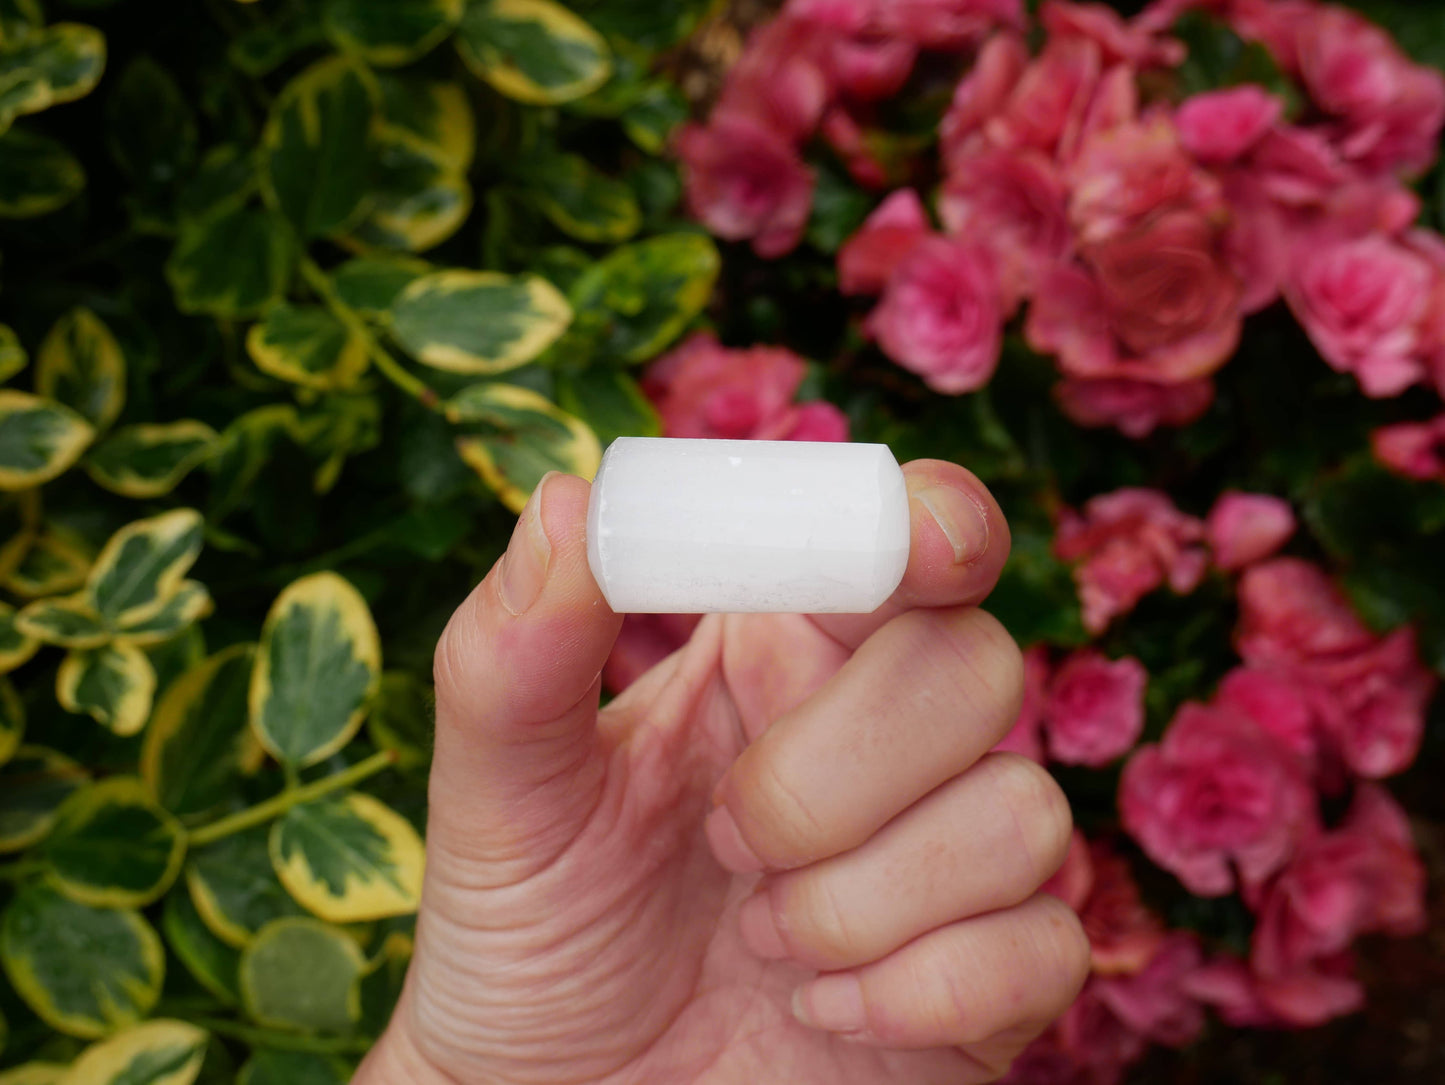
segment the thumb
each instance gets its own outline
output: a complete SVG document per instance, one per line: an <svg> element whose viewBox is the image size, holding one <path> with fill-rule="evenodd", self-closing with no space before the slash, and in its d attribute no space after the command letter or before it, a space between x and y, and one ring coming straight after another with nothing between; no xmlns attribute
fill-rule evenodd
<svg viewBox="0 0 1445 1085"><path fill-rule="evenodd" d="M467 877L493 885L516 883L545 866L575 838L601 794L605 762L595 726L600 694L600 671L618 634L621 619L607 606L588 568L585 529L590 486L584 479L553 473L542 479L519 518L507 551L449 621L436 650L437 731L430 787L428 836L433 852L478 865Z"/></svg>

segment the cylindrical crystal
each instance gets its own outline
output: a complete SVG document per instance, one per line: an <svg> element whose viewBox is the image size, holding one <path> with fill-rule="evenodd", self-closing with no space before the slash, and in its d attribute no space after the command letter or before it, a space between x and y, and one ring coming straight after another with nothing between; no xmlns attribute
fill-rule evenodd
<svg viewBox="0 0 1445 1085"><path fill-rule="evenodd" d="M889 448L878 444L619 438L609 446L593 484L588 517L589 566L614 611L640 613L748 612L859 613L875 610L898 586L907 564L910 536L908 500L902 473Z"/></svg>

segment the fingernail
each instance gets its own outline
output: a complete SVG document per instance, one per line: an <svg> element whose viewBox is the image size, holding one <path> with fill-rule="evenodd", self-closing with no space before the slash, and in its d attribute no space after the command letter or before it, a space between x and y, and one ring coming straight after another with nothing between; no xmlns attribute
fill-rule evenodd
<svg viewBox="0 0 1445 1085"><path fill-rule="evenodd" d="M500 600L511 615L518 616L528 610L537 600L545 583L551 548L543 525L542 512L543 492L552 473L548 473L538 484L522 512L516 525L507 550L503 557L499 585Z"/></svg>
<svg viewBox="0 0 1445 1085"><path fill-rule="evenodd" d="M955 564L967 564L979 559L987 549L989 540L988 521L984 511L975 501L959 490L940 486L929 486L913 495L932 516L953 548Z"/></svg>
<svg viewBox="0 0 1445 1085"><path fill-rule="evenodd" d="M855 975L840 973L823 976L798 988L794 993L792 1007L795 1017L806 1026L834 1032L856 1033L866 1029L866 1013L861 985Z"/></svg>
<svg viewBox="0 0 1445 1085"><path fill-rule="evenodd" d="M743 838L733 817L726 807L719 807L706 817L704 825L705 834L719 863L726 869L737 874L761 872L765 865L756 855Z"/></svg>
<svg viewBox="0 0 1445 1085"><path fill-rule="evenodd" d="M765 888L744 901L740 907L738 917L739 928L744 942L755 955L766 960L776 960L786 958L789 954L782 937L769 893Z"/></svg>

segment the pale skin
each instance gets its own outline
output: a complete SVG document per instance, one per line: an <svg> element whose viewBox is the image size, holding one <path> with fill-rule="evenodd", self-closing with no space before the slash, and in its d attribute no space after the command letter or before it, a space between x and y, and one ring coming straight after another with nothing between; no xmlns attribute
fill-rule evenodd
<svg viewBox="0 0 1445 1085"><path fill-rule="evenodd" d="M980 609L1008 554L1008 528L995 501L967 470L933 460L907 464L913 548L902 586L877 614L848 616L744 615L706 618L689 643L599 712L600 670L620 627L588 572L584 529L588 483L570 476L549 475L521 517L507 553L453 617L436 651L437 735L431 780L426 883L408 984L390 1026L354 1079L356 1085L770 1085L962 1085L990 1081L1074 999L1088 971L1088 944L1075 916L1039 889L1064 858L1071 828L1066 800L1045 771L1017 756L988 752L1014 721L1022 693L1021 655L1000 624Z"/></svg>

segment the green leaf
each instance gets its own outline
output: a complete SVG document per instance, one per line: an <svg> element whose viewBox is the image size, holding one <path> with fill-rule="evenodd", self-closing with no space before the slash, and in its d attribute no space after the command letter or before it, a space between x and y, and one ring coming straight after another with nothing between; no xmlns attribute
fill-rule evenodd
<svg viewBox="0 0 1445 1085"><path fill-rule="evenodd" d="M458 28L457 49L468 67L500 93L526 103L542 105L557 104L583 97L605 84L612 71L611 53L604 39L585 22L552 0L471 0Z"/></svg>
<svg viewBox="0 0 1445 1085"><path fill-rule="evenodd" d="M315 3L298 7L278 9L233 39L228 50L229 59L236 68L255 79L266 76L303 51L326 42Z"/></svg>
<svg viewBox="0 0 1445 1085"><path fill-rule="evenodd" d="M126 642L116 641L93 649L72 649L62 662L57 674L56 689L57 701L69 712L87 714L117 735L128 736L139 733L148 719L156 689L156 676L148 658L137 646Z"/></svg>
<svg viewBox="0 0 1445 1085"><path fill-rule="evenodd" d="M616 36L652 52L662 51L680 42L690 35L707 12L715 7L713 0L677 0L669 4L652 3L647 0L573 0L572 6L582 12L596 28L610 38Z"/></svg>
<svg viewBox="0 0 1445 1085"><path fill-rule="evenodd" d="M30 394L0 388L0 491L28 489L53 479L73 465L93 439L95 431L83 417L62 404Z"/></svg>
<svg viewBox="0 0 1445 1085"><path fill-rule="evenodd" d="M358 55L369 64L381 67L393 67L410 63L428 52L444 39L461 18L464 5L462 0L325 0L322 10L322 23L328 36L338 49Z"/></svg>
<svg viewBox="0 0 1445 1085"><path fill-rule="evenodd" d="M83 416L99 431L108 428L120 414L125 402L126 382L125 360L118 342L108 326L88 308L76 307L61 317L51 329L41 346L37 356L36 390L40 395L68 406Z"/></svg>
<svg viewBox="0 0 1445 1085"><path fill-rule="evenodd" d="M593 320L601 327L598 347L602 356L633 364L650 360L673 342L702 311L710 299L720 268L720 257L712 240L701 234L679 233L656 237L618 249L584 273L571 289L571 300L580 320Z"/></svg>
<svg viewBox="0 0 1445 1085"><path fill-rule="evenodd" d="M406 768L423 768L431 762L434 734L433 691L429 685L408 672L390 670L382 675L376 700L366 722L368 734L377 746L396 753L399 766Z"/></svg>
<svg viewBox="0 0 1445 1085"><path fill-rule="evenodd" d="M247 725L247 696L255 651L254 645L240 644L209 657L175 680L157 705L140 753L140 772L152 794L164 807L179 815L200 813L213 807L231 792L241 775L258 767L260 750Z"/></svg>
<svg viewBox="0 0 1445 1085"><path fill-rule="evenodd" d="M642 150L651 155L662 155L677 127L689 118L689 104L678 88L669 83L660 82L649 85L640 97L621 115L621 124L626 135Z"/></svg>
<svg viewBox="0 0 1445 1085"><path fill-rule="evenodd" d="M176 184L194 164L197 150L197 128L194 109L169 71L144 54L129 63L107 98L107 134L111 153L123 172L143 187L162 188Z"/></svg>
<svg viewBox="0 0 1445 1085"><path fill-rule="evenodd" d="M22 850L40 841L50 832L59 808L68 797L86 783L88 776L85 769L62 753L37 746L21 746L0 771L0 853Z"/></svg>
<svg viewBox="0 0 1445 1085"><path fill-rule="evenodd" d="M194 623L208 617L214 608L213 600L204 584L191 580L184 580L176 588L159 611L145 617L123 622L116 632L116 641L140 647L149 647L169 640Z"/></svg>
<svg viewBox="0 0 1445 1085"><path fill-rule="evenodd" d="M557 384L558 405L564 410L578 417L591 428L604 448L616 438L622 436L661 437L661 422L656 409L637 383L628 373L605 366L594 366L576 374L559 374Z"/></svg>
<svg viewBox="0 0 1445 1085"><path fill-rule="evenodd" d="M66 147L51 138L19 129L13 129L0 136L0 218L30 218L48 214L72 201L85 187L85 173L79 162Z"/></svg>
<svg viewBox="0 0 1445 1085"><path fill-rule="evenodd" d="M347 459L376 447L381 440L382 402L378 396L367 393L347 395L330 395L321 403L321 409L302 420L302 445L311 455L323 461L315 476L314 488L317 493L327 493L333 488Z"/></svg>
<svg viewBox="0 0 1445 1085"><path fill-rule="evenodd" d="M301 442L300 421L296 408L290 404L271 404L247 412L235 418L222 434L219 448L209 465L213 477L211 515L213 521L222 519L244 500L279 445L286 441Z"/></svg>
<svg viewBox="0 0 1445 1085"><path fill-rule="evenodd" d="M352 1069L336 1057L305 1052L258 1048L237 1076L236 1085L347 1085L352 1076Z"/></svg>
<svg viewBox="0 0 1445 1085"><path fill-rule="evenodd" d="M92 785L71 796L57 813L56 821L42 852L50 882L71 900L99 907L144 907L162 896L178 876L185 853L184 833L178 821L154 803L144 783L136 777L116 776Z"/></svg>
<svg viewBox="0 0 1445 1085"><path fill-rule="evenodd" d="M204 988L229 1007L239 1005L239 951L215 936L200 917L189 894L185 892L176 892L166 895L161 924L165 938L183 965Z"/></svg>
<svg viewBox="0 0 1445 1085"><path fill-rule="evenodd" d="M0 675L14 670L29 660L39 648L40 642L20 631L16 624L17 612L8 604L0 603Z"/></svg>
<svg viewBox="0 0 1445 1085"><path fill-rule="evenodd" d="M181 190L176 212L183 222L192 223L211 217L234 212L244 206L256 189L258 182L256 167L247 149L233 144L222 144L207 151L195 172Z"/></svg>
<svg viewBox="0 0 1445 1085"><path fill-rule="evenodd" d="M422 253L454 235L469 215L473 200L471 186L461 170L439 161L435 149L419 142L415 136L386 127L377 134L374 166L368 213L345 240L350 246Z"/></svg>
<svg viewBox="0 0 1445 1085"><path fill-rule="evenodd" d="M282 296L292 272L294 250L283 223L262 210L237 207L182 224L179 239L164 269L179 308L186 313L209 315L224 319L237 319L255 316Z"/></svg>
<svg viewBox="0 0 1445 1085"><path fill-rule="evenodd" d="M10 680L6 677L0 675L0 767L10 761L19 749L25 728L25 713L24 706Z"/></svg>
<svg viewBox="0 0 1445 1085"><path fill-rule="evenodd" d="M40 510L39 489L17 492L0 492L0 578L8 576L17 569L37 536L40 524Z"/></svg>
<svg viewBox="0 0 1445 1085"><path fill-rule="evenodd" d="M359 983L366 963L354 940L338 929L310 918L287 918L269 923L243 952L240 967L240 981L243 1003L249 1016L261 1026L286 1030L340 1033L349 1032L360 1018Z"/></svg>
<svg viewBox="0 0 1445 1085"><path fill-rule="evenodd" d="M364 211L369 155L369 135L378 91L363 69L335 56L311 66L285 86L276 99L262 137L262 193L268 204L285 215L303 239L342 234Z"/></svg>
<svg viewBox="0 0 1445 1085"><path fill-rule="evenodd" d="M349 582L332 572L311 575L289 585L274 602L264 625L249 692L250 724L264 747L281 762L305 767L340 751L357 731L378 683L381 666L379 636L366 602Z"/></svg>
<svg viewBox="0 0 1445 1085"><path fill-rule="evenodd" d="M465 428L457 443L458 453L513 512L520 512L539 481L551 470L592 478L600 465L601 448L596 436L585 424L531 390L508 384L489 383L469 386L451 399L444 408L449 421Z"/></svg>
<svg viewBox="0 0 1445 1085"><path fill-rule="evenodd" d="M383 121L378 128L385 134L400 134L409 145L442 166L464 175L470 167L475 154L477 121L466 92L460 84L425 79L412 74L384 73L377 77L381 95Z"/></svg>
<svg viewBox="0 0 1445 1085"><path fill-rule="evenodd" d="M446 270L423 276L403 290L393 309L393 331L402 345L420 361L437 368L460 373L494 374L526 364L547 348L563 333L573 316L565 298L545 280L534 276L510 276L493 272Z"/></svg>
<svg viewBox="0 0 1445 1085"><path fill-rule="evenodd" d="M50 523L36 538L17 567L3 581L5 588L17 595L30 599L53 596L72 591L84 584L93 557L80 538L68 531Z"/></svg>
<svg viewBox="0 0 1445 1085"><path fill-rule="evenodd" d="M15 332L8 325L0 324L0 382L7 381L23 370L28 363L28 355Z"/></svg>
<svg viewBox="0 0 1445 1085"><path fill-rule="evenodd" d="M71 901L43 882L22 886L6 910L0 930L0 959L16 992L45 1023L64 1034L86 1038L101 1037L139 1021L151 1011L159 998L164 970L164 951L159 937L139 913L130 909L97 908Z"/></svg>
<svg viewBox="0 0 1445 1085"><path fill-rule="evenodd" d="M272 861L281 880L294 899L321 918L333 923L355 923L414 913L420 902L425 847L416 831L407 820L370 795L353 793L292 807L272 828L269 844Z"/></svg>
<svg viewBox="0 0 1445 1085"><path fill-rule="evenodd" d="M1041 642L1062 646L1079 646L1087 643L1089 638L1083 628L1075 587L1068 568L1053 557L1049 538L1017 531L1014 536L1010 559L989 602L988 610L1002 622L1017 641L1026 647Z"/></svg>
<svg viewBox="0 0 1445 1085"><path fill-rule="evenodd" d="M247 350L259 369L275 377L304 387L325 391L353 386L368 366L367 345L327 309L313 305L296 306L282 303L269 308L262 323L252 326L246 342Z"/></svg>
<svg viewBox="0 0 1445 1085"><path fill-rule="evenodd" d="M43 643L75 649L96 648L110 639L111 632L96 612L87 593L82 592L66 597L39 600L27 606L16 616L15 627L21 635Z"/></svg>
<svg viewBox="0 0 1445 1085"><path fill-rule="evenodd" d="M76 1060L63 1080L72 1085L192 1085L196 1080L206 1056L208 1036L202 1029L178 1020L157 1019L131 1028L89 1048Z"/></svg>
<svg viewBox="0 0 1445 1085"><path fill-rule="evenodd" d="M155 517L133 522L114 534L98 556L90 574L87 590L98 615L113 628L130 626L153 616L166 606L201 550L203 519L194 509L176 509Z"/></svg>
<svg viewBox="0 0 1445 1085"><path fill-rule="evenodd" d="M584 242L613 243L624 241L636 233L641 223L641 212L629 186L598 171L579 155L549 155L528 168L527 174L532 180L534 198L552 223L568 235Z"/></svg>
<svg viewBox="0 0 1445 1085"><path fill-rule="evenodd" d="M86 457L83 466L92 479L103 488L123 496L138 498L154 498L168 493L191 471L214 452L219 435L209 426L193 419L168 423L134 425L119 429L99 443Z"/></svg>
<svg viewBox="0 0 1445 1085"><path fill-rule="evenodd" d="M0 0L0 42L13 43L23 40L44 26L44 15L38 0Z"/></svg>
<svg viewBox="0 0 1445 1085"><path fill-rule="evenodd" d="M69 1068L63 1064L35 1061L28 1062L8 1070L0 1071L0 1085L60 1085Z"/></svg>
<svg viewBox="0 0 1445 1085"><path fill-rule="evenodd" d="M187 887L196 910L209 930L226 944L238 949L243 948L263 926L275 919L304 914L282 886L271 863L268 850L268 830L264 826L238 833L192 852L185 871Z"/></svg>
<svg viewBox="0 0 1445 1085"><path fill-rule="evenodd" d="M421 276L434 269L425 261L399 256L356 257L332 271L332 283L338 295L346 305L361 314L370 317L379 317L389 312L395 300L404 288Z"/></svg>
<svg viewBox="0 0 1445 1085"><path fill-rule="evenodd" d="M0 132L9 127L15 117L38 112L83 97L95 87L105 66L106 49L104 36L95 28L78 24L58 23L26 35L17 41L0 43Z"/></svg>

